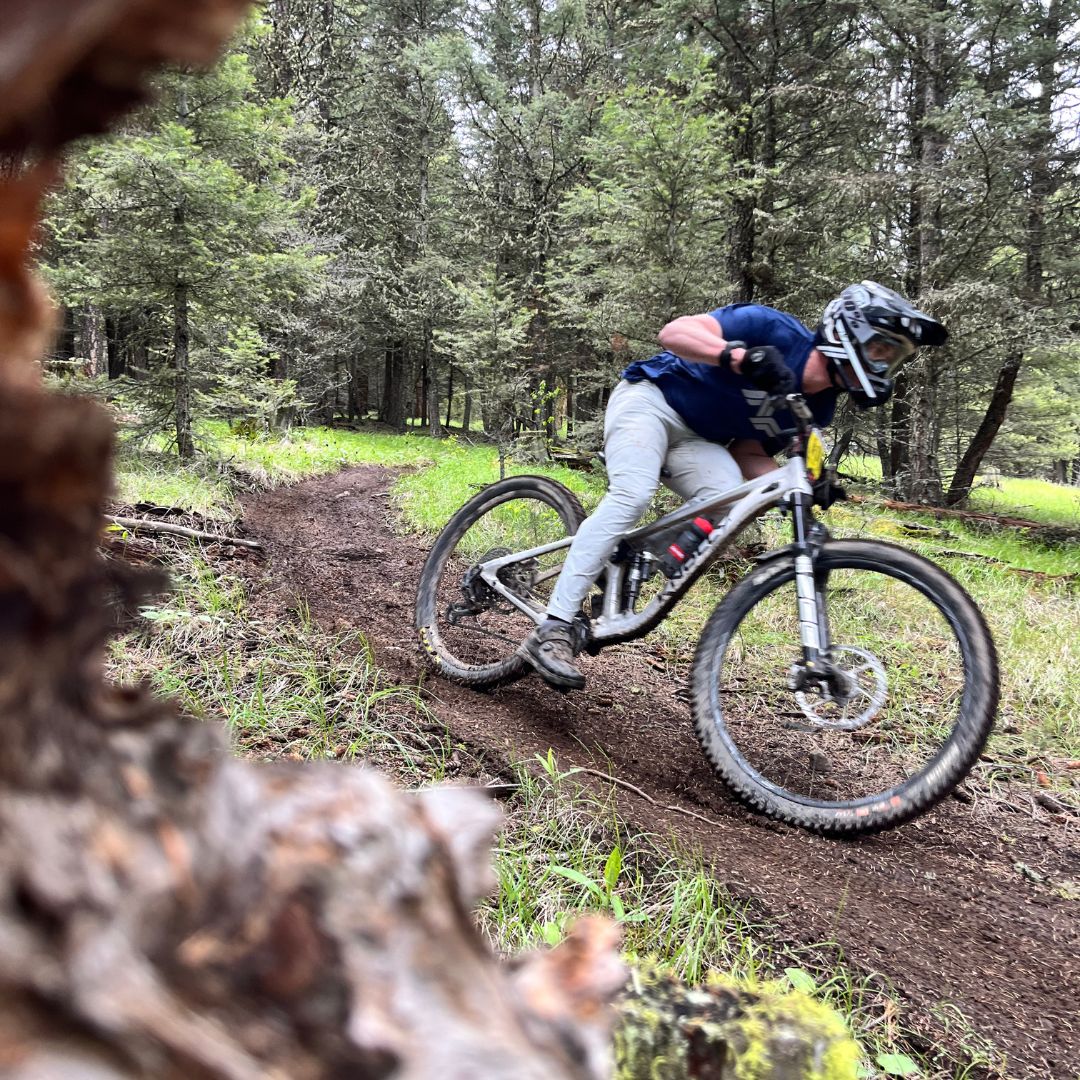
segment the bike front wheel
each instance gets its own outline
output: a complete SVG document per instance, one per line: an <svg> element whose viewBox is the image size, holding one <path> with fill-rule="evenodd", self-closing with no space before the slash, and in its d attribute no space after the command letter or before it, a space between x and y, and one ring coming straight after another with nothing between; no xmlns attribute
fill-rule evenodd
<svg viewBox="0 0 1080 1080"><path fill-rule="evenodd" d="M586 514L571 490L546 477L517 475L491 485L469 500L451 519L440 534L423 568L416 601L416 622L422 645L436 669L454 681L480 689L508 683L530 669L515 651L537 622L484 581L478 572L480 563L564 540L575 533ZM500 583L537 614L544 612L566 555L566 547L505 565L497 574Z"/></svg>
<svg viewBox="0 0 1080 1080"><path fill-rule="evenodd" d="M692 671L692 702L696 735L717 772L741 802L768 815L819 832L839 834L867 833L893 827L933 806L963 779L984 747L998 704L998 666L992 637L976 605L955 580L928 560L892 544L844 540L825 543L815 562L819 594L827 612L830 648L824 653L832 678L818 683L800 678L801 651L793 559L766 561L733 589L711 615L699 643Z"/></svg>

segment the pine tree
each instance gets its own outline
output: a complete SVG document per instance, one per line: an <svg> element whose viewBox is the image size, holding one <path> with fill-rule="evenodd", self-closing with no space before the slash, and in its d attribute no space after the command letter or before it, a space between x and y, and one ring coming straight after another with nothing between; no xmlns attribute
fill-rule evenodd
<svg viewBox="0 0 1080 1080"><path fill-rule="evenodd" d="M98 303L115 319L140 319L149 330L148 369L132 371L134 398L156 426L170 419L179 456L190 457L195 451L194 417L242 407L216 391L237 355L248 369L253 355L265 352L261 336L274 325L276 305L309 285L319 265L304 248L292 245L289 233L309 199L305 192L290 198L284 140L291 120L284 102L252 103L253 82L245 55L235 52L209 77L177 73L163 80L159 104L116 139L86 149L75 159L51 215L54 284L65 303ZM288 397L288 388L271 383L272 364L267 356L244 373L250 405L271 412Z"/></svg>

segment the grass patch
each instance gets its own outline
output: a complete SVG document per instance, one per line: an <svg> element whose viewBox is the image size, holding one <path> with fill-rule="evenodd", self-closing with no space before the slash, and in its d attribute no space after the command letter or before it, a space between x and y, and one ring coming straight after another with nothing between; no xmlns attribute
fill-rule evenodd
<svg viewBox="0 0 1080 1080"><path fill-rule="evenodd" d="M287 433L248 438L234 434L224 422L201 425L197 436L201 454L190 463L183 463L159 445L122 438L116 464L117 487L121 500L130 503L142 500L180 506L219 520L235 517L239 511L235 496L238 490L272 487L311 476L329 473L357 464L379 464L393 467L435 465L466 450L455 439L439 440L419 435L399 435L375 431L352 431L320 427L296 428Z"/></svg>
<svg viewBox="0 0 1080 1080"><path fill-rule="evenodd" d="M976 1046L962 1015L951 1005L941 1023L948 1030L969 1034L934 1057L912 1053L899 1000L886 979L876 974L859 975L845 964L842 951L833 943L797 948L785 943L780 927L756 917L748 903L738 900L718 883L712 870L671 838L629 830L614 808L614 790L596 796L577 785L573 769L562 771L551 753L536 766L517 768L518 792L508 803L508 819L494 856L500 891L480 909L481 927L498 952L514 953L558 942L573 919L587 913L602 913L621 922L628 961L650 957L694 985L721 971L753 984L778 979L827 1003L846 1017L863 1050L863 1076L885 1076L879 1062L894 1054L913 1058L924 1080L966 1076L977 1065L983 1077L1005 1077L1005 1061L982 1040Z"/></svg>
<svg viewBox="0 0 1080 1080"><path fill-rule="evenodd" d="M841 504L831 509L827 519L834 535L884 539L911 548L943 566L970 593L988 620L998 649L1002 682L1002 698L997 727L991 738L989 756L1015 762L1039 753L1050 759L1039 767L1060 781L1061 791L1073 802L1080 798L1066 776L1053 768L1053 759L1073 759L1080 755L1080 593L1073 575L1080 574L1080 545L1053 547L1034 543L1015 531L988 532L960 521L936 521L928 517L884 513L867 504ZM924 540L905 535L904 525L912 522L949 533ZM1031 784L1036 769L1029 764L1008 768L1013 778Z"/></svg>
<svg viewBox="0 0 1080 1080"><path fill-rule="evenodd" d="M177 506L215 520L227 520L236 516L238 508L235 502L233 486L216 465L202 458L189 465L181 465L175 455L121 442L114 467L116 496L121 503L132 504L143 501L165 506Z"/></svg>
<svg viewBox="0 0 1080 1080"><path fill-rule="evenodd" d="M1025 518L1035 521L1070 526L1080 526L1080 488L1029 478L1002 478L1000 488L978 486L970 493L969 504L972 509Z"/></svg>
<svg viewBox="0 0 1080 1080"><path fill-rule="evenodd" d="M436 534L463 503L483 487L500 479L498 454L495 447L488 445L472 445L448 440L441 443L444 451L432 467L401 477L395 486L395 497L409 528L419 533ZM602 470L581 471L509 460L506 467L506 475L536 474L551 477L574 491L588 511L595 507L605 490Z"/></svg>
<svg viewBox="0 0 1080 1080"><path fill-rule="evenodd" d="M363 636L358 631L328 636L317 631L303 605L296 605L289 619L264 620L248 613L242 583L212 569L197 556L179 556L172 568L176 592L142 610L147 624L113 643L111 672L122 682L145 681L195 716L225 721L237 751L250 756L368 760L406 784L442 779L451 749L444 728L427 710L417 689L386 682Z"/></svg>
<svg viewBox="0 0 1080 1080"><path fill-rule="evenodd" d="M1080 488L1039 479L1018 477L995 478L994 485L977 478L967 501L967 509L1062 526L1080 526ZM882 473L880 459L870 455L848 455L840 462L840 471L860 482L876 485L880 484Z"/></svg>

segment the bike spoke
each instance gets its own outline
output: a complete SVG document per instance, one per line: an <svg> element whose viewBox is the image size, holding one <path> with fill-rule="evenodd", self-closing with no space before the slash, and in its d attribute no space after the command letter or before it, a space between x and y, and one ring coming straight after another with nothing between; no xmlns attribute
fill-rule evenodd
<svg viewBox="0 0 1080 1080"><path fill-rule="evenodd" d="M539 615L543 614L565 559L565 548L516 560L510 556L560 541L570 533L566 512L529 490L529 482L523 481L522 493L478 510L445 558L435 589L432 624L437 651L462 669L479 672L496 671L514 660L519 645L535 626ZM497 560L500 566L494 572L500 588L491 585L480 568ZM468 617L453 616L459 610L468 610Z"/></svg>

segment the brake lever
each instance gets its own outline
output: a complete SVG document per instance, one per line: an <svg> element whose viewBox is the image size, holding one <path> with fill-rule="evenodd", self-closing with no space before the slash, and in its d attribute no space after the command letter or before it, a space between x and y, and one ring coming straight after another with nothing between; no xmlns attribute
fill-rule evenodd
<svg viewBox="0 0 1080 1080"><path fill-rule="evenodd" d="M798 392L788 393L783 393L770 396L770 406L774 409L786 409L799 419L805 421L813 419L813 415L802 393Z"/></svg>

